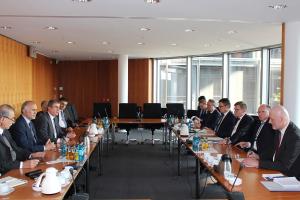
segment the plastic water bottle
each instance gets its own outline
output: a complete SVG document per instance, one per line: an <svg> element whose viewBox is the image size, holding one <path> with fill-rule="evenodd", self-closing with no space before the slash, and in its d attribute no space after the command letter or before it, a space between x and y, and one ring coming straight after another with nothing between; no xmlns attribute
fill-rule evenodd
<svg viewBox="0 0 300 200"><path fill-rule="evenodd" d="M198 152L199 150L200 141L200 137L198 135L194 135L193 140L192 146L192 150L195 152Z"/></svg>

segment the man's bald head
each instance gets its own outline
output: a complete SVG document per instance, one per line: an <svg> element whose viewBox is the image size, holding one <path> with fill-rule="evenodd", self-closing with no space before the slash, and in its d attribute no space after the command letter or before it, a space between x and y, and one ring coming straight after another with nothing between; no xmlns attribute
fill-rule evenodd
<svg viewBox="0 0 300 200"><path fill-rule="evenodd" d="M289 115L287 111L283 106L279 105L277 105L272 108L270 112L270 123L272 124L272 128L276 130L281 130L289 124L290 120Z"/></svg>
<svg viewBox="0 0 300 200"><path fill-rule="evenodd" d="M37 104L36 106L35 102L31 101L26 101L22 104L21 109L21 111L24 116L30 120L35 119L37 112Z"/></svg>

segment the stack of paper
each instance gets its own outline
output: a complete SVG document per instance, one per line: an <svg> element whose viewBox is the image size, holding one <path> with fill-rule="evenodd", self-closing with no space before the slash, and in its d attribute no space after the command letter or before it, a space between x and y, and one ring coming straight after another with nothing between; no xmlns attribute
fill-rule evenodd
<svg viewBox="0 0 300 200"><path fill-rule="evenodd" d="M18 185L26 184L27 182L27 180L20 179L9 176L8 176L4 178L2 178L0 179L0 183L6 183L11 187L20 186Z"/></svg>
<svg viewBox="0 0 300 200"><path fill-rule="evenodd" d="M283 187L286 188L300 188L300 182L294 177L285 177L283 178L274 178L273 182L277 183Z"/></svg>

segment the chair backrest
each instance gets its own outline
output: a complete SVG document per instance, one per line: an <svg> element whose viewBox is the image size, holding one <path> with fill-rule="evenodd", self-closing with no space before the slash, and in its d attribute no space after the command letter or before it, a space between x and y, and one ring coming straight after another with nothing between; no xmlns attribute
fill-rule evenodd
<svg viewBox="0 0 300 200"><path fill-rule="evenodd" d="M164 117L165 117L165 116L167 113L167 108L161 108L161 116Z"/></svg>
<svg viewBox="0 0 300 200"><path fill-rule="evenodd" d="M111 103L94 103L93 106L93 117L100 117L102 118L107 116L107 117L111 118Z"/></svg>
<svg viewBox="0 0 300 200"><path fill-rule="evenodd" d="M200 116L200 112L197 110L187 110L187 118L191 118L191 117L195 116L199 117Z"/></svg>
<svg viewBox="0 0 300 200"><path fill-rule="evenodd" d="M161 104L159 103L144 103L143 108L143 118L161 118Z"/></svg>
<svg viewBox="0 0 300 200"><path fill-rule="evenodd" d="M119 106L119 118L137 118L137 104L135 103L120 103Z"/></svg>
<svg viewBox="0 0 300 200"><path fill-rule="evenodd" d="M167 114L169 118L170 115L177 116L179 118L183 118L184 116L184 105L181 103L167 103L166 105L167 109Z"/></svg>

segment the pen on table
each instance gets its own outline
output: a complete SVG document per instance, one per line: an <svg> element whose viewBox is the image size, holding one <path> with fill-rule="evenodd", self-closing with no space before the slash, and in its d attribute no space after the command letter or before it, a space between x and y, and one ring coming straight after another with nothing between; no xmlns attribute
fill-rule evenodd
<svg viewBox="0 0 300 200"><path fill-rule="evenodd" d="M283 178L287 177L283 175L281 176L267 177L266 176L266 180L271 181L273 181L275 177L276 178Z"/></svg>

